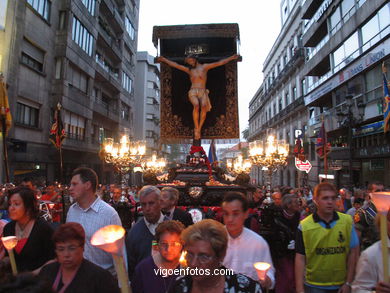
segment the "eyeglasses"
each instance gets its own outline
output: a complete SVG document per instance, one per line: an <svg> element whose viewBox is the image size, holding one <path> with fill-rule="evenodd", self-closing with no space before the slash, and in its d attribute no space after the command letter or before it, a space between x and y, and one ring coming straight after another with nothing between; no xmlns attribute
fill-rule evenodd
<svg viewBox="0 0 390 293"><path fill-rule="evenodd" d="M196 255L192 253L187 251L187 254L185 256L186 261L190 263L191 263L196 257L200 264L206 264L210 262L215 256L212 256L204 254L200 254Z"/></svg>
<svg viewBox="0 0 390 293"><path fill-rule="evenodd" d="M79 246L75 246L63 247L58 247L54 250L59 254L62 254L66 252L67 251L71 253L74 253L77 249L78 248L82 246L80 244Z"/></svg>
<svg viewBox="0 0 390 293"><path fill-rule="evenodd" d="M181 248L182 246L183 245L179 242L172 242L170 243L164 242L158 244L161 248L166 250L170 247L173 247L175 249Z"/></svg>

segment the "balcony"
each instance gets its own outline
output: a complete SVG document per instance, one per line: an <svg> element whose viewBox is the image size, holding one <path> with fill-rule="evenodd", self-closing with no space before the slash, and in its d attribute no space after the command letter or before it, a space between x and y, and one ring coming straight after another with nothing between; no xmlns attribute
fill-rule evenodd
<svg viewBox="0 0 390 293"><path fill-rule="evenodd" d="M123 33L124 29L124 22L122 18L114 1L110 0L102 0L102 4L100 7L100 11L105 15L115 31L118 33Z"/></svg>
<svg viewBox="0 0 390 293"><path fill-rule="evenodd" d="M119 121L119 115L118 111L109 107L106 103L95 101L95 103L93 105L93 111L94 111L100 114L105 117L110 119L116 122L117 124Z"/></svg>
<svg viewBox="0 0 390 293"><path fill-rule="evenodd" d="M99 20L99 36L97 41L97 45L104 48L104 50L107 50L113 52L115 56L112 56L117 59L118 63L121 59L122 54L120 49L120 45L117 39L113 36L111 34Z"/></svg>
<svg viewBox="0 0 390 293"><path fill-rule="evenodd" d="M290 77L290 73L303 63L305 59L305 48L300 47L302 48L297 47L294 51L294 55L291 57L289 61L284 67L272 84L273 85L278 82L283 82L286 78Z"/></svg>

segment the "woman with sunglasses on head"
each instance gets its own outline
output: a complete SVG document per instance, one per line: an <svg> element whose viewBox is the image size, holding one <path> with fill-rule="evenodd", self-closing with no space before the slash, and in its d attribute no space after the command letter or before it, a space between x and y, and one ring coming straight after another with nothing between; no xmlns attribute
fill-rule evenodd
<svg viewBox="0 0 390 293"><path fill-rule="evenodd" d="M117 282L110 272L90 262L83 257L85 238L85 233L83 228L79 223L69 222L60 226L53 235L53 239L57 256L57 261L43 267L40 272L39 276L46 280L52 287L54 292L63 293L119 293L119 288Z"/></svg>
<svg viewBox="0 0 390 293"><path fill-rule="evenodd" d="M39 209L37 200L33 190L25 187L19 187L9 191L8 196L8 208L9 216L12 221L5 226L3 232L3 236L15 236L19 239L14 251L18 272L33 271L38 269L47 262L55 257L54 248L53 243L51 239L53 231L47 222L39 218Z"/></svg>
<svg viewBox="0 0 390 293"><path fill-rule="evenodd" d="M181 233L184 229L184 225L178 221L172 220L170 221L165 221L159 224L156 229L155 239L152 256L147 257L136 266L131 285L134 293L147 293L151 292L156 293L167 293L171 285L175 280L178 275L168 273L180 268L179 261L182 250L182 243L180 237Z"/></svg>
<svg viewBox="0 0 390 293"><path fill-rule="evenodd" d="M172 293L182 293L186 292L191 293L233 293L237 292L244 293L261 293L260 284L250 278L240 274L236 274L221 265L226 253L228 242L228 237L225 227L220 223L214 220L206 219L186 228L182 233L181 237L184 244L185 257L187 266L185 274L176 279L169 292Z"/></svg>

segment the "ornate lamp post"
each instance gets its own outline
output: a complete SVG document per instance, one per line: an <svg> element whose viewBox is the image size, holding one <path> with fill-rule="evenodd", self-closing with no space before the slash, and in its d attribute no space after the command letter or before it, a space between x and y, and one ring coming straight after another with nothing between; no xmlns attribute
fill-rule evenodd
<svg viewBox="0 0 390 293"><path fill-rule="evenodd" d="M349 159L348 157L349 165L349 182L351 189L353 186L353 154L354 150L353 139L353 128L357 126L363 119L366 105L362 102L358 102L356 105L354 104L353 95L349 94L345 97L347 107L346 111L339 110L336 114L340 126L347 127L348 131L347 141L349 149Z"/></svg>
<svg viewBox="0 0 390 293"><path fill-rule="evenodd" d="M250 142L249 147L249 156L253 164L267 169L268 178L267 179L267 189L268 191L267 196L270 196L269 190L271 190L272 178L272 174L278 169L287 166L287 159L289 151L289 146L287 142L277 141L273 135L269 135L265 143L261 141L256 141Z"/></svg>
<svg viewBox="0 0 390 293"><path fill-rule="evenodd" d="M104 149L104 161L113 165L115 169L121 176L122 197L121 200L124 200L124 190L126 186L126 175L136 164L143 164L146 151L146 146L144 141L140 141L130 142L128 135L124 134L120 140L120 143L114 143L113 138L106 138L103 145Z"/></svg>

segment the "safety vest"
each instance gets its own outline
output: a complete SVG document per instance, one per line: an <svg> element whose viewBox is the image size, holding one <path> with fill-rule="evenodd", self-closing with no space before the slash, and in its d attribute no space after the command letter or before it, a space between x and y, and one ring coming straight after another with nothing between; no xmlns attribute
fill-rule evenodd
<svg viewBox="0 0 390 293"><path fill-rule="evenodd" d="M336 286L345 283L347 275L347 259L349 251L350 241L352 226L352 216L337 212L339 218L336 222L335 226L329 229L322 227L318 222L314 222L312 214L301 222L303 239L305 248L306 260L306 283L319 286Z"/></svg>

